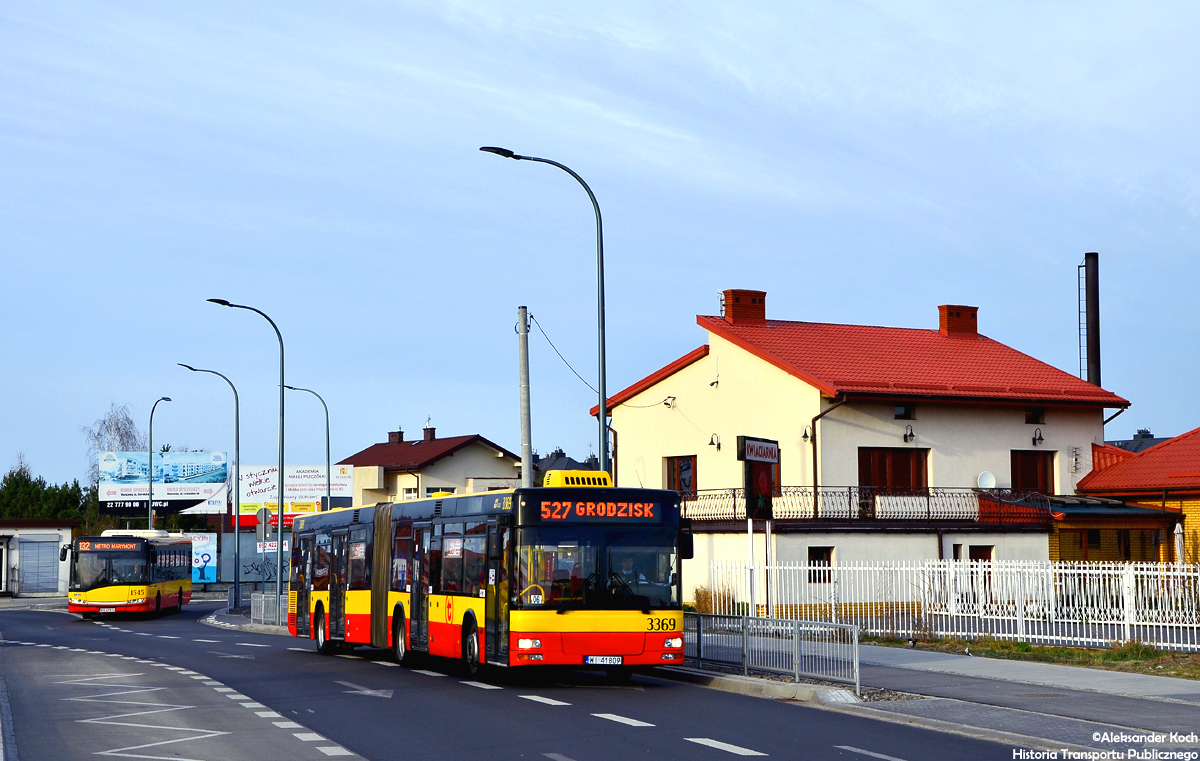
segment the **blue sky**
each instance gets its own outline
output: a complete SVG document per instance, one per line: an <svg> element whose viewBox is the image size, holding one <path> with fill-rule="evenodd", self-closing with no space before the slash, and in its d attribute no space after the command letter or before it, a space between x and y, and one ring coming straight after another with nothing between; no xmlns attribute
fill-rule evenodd
<svg viewBox="0 0 1200 761"><path fill-rule="evenodd" d="M335 461L380 440L398 425L415 437L428 417L441 435L476 433L519 450L515 312L524 303L584 377L595 377L594 226L588 199L570 177L552 167L503 160L476 150L489 144L563 161L588 179L605 217L610 391L618 390L704 342L693 316L716 313L722 288L764 288L772 318L935 328L938 303L979 305L981 332L1068 371L1077 372L1076 269L1085 251L1100 251L1104 386L1134 402L1106 433L1124 439L1140 426L1168 436L1200 426L1197 285L1197 7L1185 4L755 4L441 3L9 5L0 10L0 371L0 468L24 458L52 482L85 476L87 462L80 428L126 402L143 427L154 399L171 396L155 415L155 441L232 452L232 408L227 385L176 367L179 361L229 374L242 393L242 461L271 464L276 459L277 346L269 326L254 314L206 304L210 296L253 305L273 316L287 341L288 382L322 392L330 407ZM585 456L595 436L592 393L567 370L536 331L531 338L534 448ZM287 419L288 463L324 460L323 414L315 398L291 394Z"/></svg>

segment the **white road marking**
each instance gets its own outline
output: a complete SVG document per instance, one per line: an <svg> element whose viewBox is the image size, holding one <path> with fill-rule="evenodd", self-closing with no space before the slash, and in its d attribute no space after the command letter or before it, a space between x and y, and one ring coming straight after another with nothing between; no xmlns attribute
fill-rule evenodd
<svg viewBox="0 0 1200 761"><path fill-rule="evenodd" d="M214 681L211 680L209 681L202 682L207 686L223 686L221 685L223 684L218 681Z"/></svg>
<svg viewBox="0 0 1200 761"><path fill-rule="evenodd" d="M149 633L145 632L136 632L137 635L142 636L154 636Z"/></svg>
<svg viewBox="0 0 1200 761"><path fill-rule="evenodd" d="M361 659L361 656L356 655L344 654L338 654L335 656L340 658L357 659Z"/></svg>
<svg viewBox="0 0 1200 761"><path fill-rule="evenodd" d="M502 687L485 683L474 681L461 681L462 684L482 689L493 690L499 690L503 689Z"/></svg>
<svg viewBox="0 0 1200 761"><path fill-rule="evenodd" d="M297 729L304 728L300 724L290 721L277 721L272 723L279 728L288 729Z"/></svg>
<svg viewBox="0 0 1200 761"><path fill-rule="evenodd" d="M293 736L300 740L305 742L320 741L326 740L325 738L317 733L305 732L300 732L296 733L293 733Z"/></svg>
<svg viewBox="0 0 1200 761"><path fill-rule="evenodd" d="M319 747L316 749L328 756L346 756L353 755L352 752L339 746L333 746L329 747Z"/></svg>
<svg viewBox="0 0 1200 761"><path fill-rule="evenodd" d="M440 677L444 676L444 674L437 672L426 670L418 669L414 669L412 673L416 673L423 674L429 676L436 677Z"/></svg>
<svg viewBox="0 0 1200 761"><path fill-rule="evenodd" d="M561 701L536 695L521 695L518 697L548 705L557 706L566 706L572 704Z"/></svg>
<svg viewBox="0 0 1200 761"><path fill-rule="evenodd" d="M205 675L195 675L190 677L193 679L196 680L208 680L208 677Z"/></svg>
<svg viewBox="0 0 1200 761"><path fill-rule="evenodd" d="M261 703L242 703L242 708L266 708L266 706Z"/></svg>
<svg viewBox="0 0 1200 761"><path fill-rule="evenodd" d="M564 755L556 753L544 753L543 756L547 758L551 759L551 761L576 761Z"/></svg>
<svg viewBox="0 0 1200 761"><path fill-rule="evenodd" d="M738 755L743 756L766 756L767 754L738 746L722 742L708 738L683 738L687 741L718 749Z"/></svg>
<svg viewBox="0 0 1200 761"><path fill-rule="evenodd" d="M246 701L250 700L248 697L242 694L234 692L235 693L227 694L224 696L230 699Z"/></svg>
<svg viewBox="0 0 1200 761"><path fill-rule="evenodd" d="M240 646L257 647L270 647L270 644L248 643L242 642L238 642L233 644Z"/></svg>
<svg viewBox="0 0 1200 761"><path fill-rule="evenodd" d="M180 639L180 637L179 636L167 635L156 635L160 638L175 639Z"/></svg>
<svg viewBox="0 0 1200 761"><path fill-rule="evenodd" d="M866 750L850 746L833 746L839 749L845 750L870 757L881 759L884 761L905 761L904 759L876 752Z"/></svg>
<svg viewBox="0 0 1200 761"><path fill-rule="evenodd" d="M222 686L217 688L216 686L215 691L223 693L234 692L233 688L230 688Z"/></svg>
<svg viewBox="0 0 1200 761"><path fill-rule="evenodd" d="M286 648L291 651L304 652L312 652L309 648L292 647Z"/></svg>
<svg viewBox="0 0 1200 761"><path fill-rule="evenodd" d="M594 713L593 716L635 727L652 727L656 725L648 723L614 714L606 713Z"/></svg>
<svg viewBox="0 0 1200 761"><path fill-rule="evenodd" d="M389 689L373 690L353 683L342 681L335 682L353 689L346 691L349 694L358 694L389 699L393 696L394 689Z"/></svg>
<svg viewBox="0 0 1200 761"><path fill-rule="evenodd" d="M280 714L274 711L257 711L256 715L263 718L283 718Z"/></svg>
<svg viewBox="0 0 1200 761"><path fill-rule="evenodd" d="M397 663L393 663L389 661L382 661L376 660L371 662L379 665L391 667L397 667L400 665Z"/></svg>
<svg viewBox="0 0 1200 761"><path fill-rule="evenodd" d="M169 670L181 672L185 670L181 667L173 666L166 666L165 668Z"/></svg>
<svg viewBox="0 0 1200 761"><path fill-rule="evenodd" d="M40 647L50 647L50 645L46 644L38 644L35 646Z"/></svg>
<svg viewBox="0 0 1200 761"><path fill-rule="evenodd" d="M215 640L205 639L193 639L194 642L207 643L217 643L220 641Z"/></svg>

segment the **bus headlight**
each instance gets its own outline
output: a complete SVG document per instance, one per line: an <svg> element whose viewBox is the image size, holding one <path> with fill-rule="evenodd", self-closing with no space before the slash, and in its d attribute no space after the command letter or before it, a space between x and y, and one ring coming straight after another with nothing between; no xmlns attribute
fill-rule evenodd
<svg viewBox="0 0 1200 761"><path fill-rule="evenodd" d="M518 640L518 649L541 649L542 644L540 639L531 639L523 638Z"/></svg>
<svg viewBox="0 0 1200 761"><path fill-rule="evenodd" d="M664 647L668 649L683 648L683 639L680 637L675 637L673 638L667 638L664 642Z"/></svg>

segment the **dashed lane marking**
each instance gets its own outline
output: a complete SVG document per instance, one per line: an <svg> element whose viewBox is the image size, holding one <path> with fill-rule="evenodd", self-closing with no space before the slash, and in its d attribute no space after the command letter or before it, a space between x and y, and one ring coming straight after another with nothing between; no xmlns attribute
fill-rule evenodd
<svg viewBox="0 0 1200 761"><path fill-rule="evenodd" d="M904 759L872 751L862 749L851 746L846 746L833 746L839 749L848 751L870 757L880 759L884 761L905 761Z"/></svg>
<svg viewBox="0 0 1200 761"><path fill-rule="evenodd" d="M340 658L355 659L361 659L361 656L356 655L344 654L338 654L335 656Z"/></svg>
<svg viewBox="0 0 1200 761"><path fill-rule="evenodd" d="M220 641L215 640L205 639L193 639L194 642L207 643L217 643Z"/></svg>
<svg viewBox="0 0 1200 761"><path fill-rule="evenodd" d="M136 632L137 635L142 636L153 636L152 634L145 632Z"/></svg>
<svg viewBox="0 0 1200 761"><path fill-rule="evenodd" d="M290 647L286 650L301 652L313 652L307 648L294 647Z"/></svg>
<svg viewBox="0 0 1200 761"><path fill-rule="evenodd" d="M256 715L263 718L282 718L282 715L274 711L257 711Z"/></svg>
<svg viewBox="0 0 1200 761"><path fill-rule="evenodd" d="M570 703L536 695L520 695L519 697L528 700L554 706L566 706L571 705Z"/></svg>
<svg viewBox="0 0 1200 761"><path fill-rule="evenodd" d="M466 685L482 689L491 690L502 690L503 687L475 681L462 681L459 683Z"/></svg>
<svg viewBox="0 0 1200 761"><path fill-rule="evenodd" d="M334 746L330 747L319 747L316 749L328 756L347 756L354 755L352 752L339 746Z"/></svg>
<svg viewBox="0 0 1200 761"><path fill-rule="evenodd" d="M433 671L418 669L414 669L412 673L417 673L429 676L436 677L441 677L446 675L441 673Z"/></svg>
<svg viewBox="0 0 1200 761"><path fill-rule="evenodd" d="M233 688L230 688L222 686L217 688L216 686L215 691L219 692L224 693L234 692Z"/></svg>
<svg viewBox="0 0 1200 761"><path fill-rule="evenodd" d="M173 639L180 639L180 637L179 636L167 635L155 635L160 638Z"/></svg>
<svg viewBox="0 0 1200 761"><path fill-rule="evenodd" d="M384 661L376 660L371 662L379 665L391 667L397 667L400 665L397 663L393 663L389 661Z"/></svg>
<svg viewBox="0 0 1200 761"><path fill-rule="evenodd" d="M556 753L544 753L543 756L547 758L551 759L551 761L576 761L564 755Z"/></svg>
<svg viewBox="0 0 1200 761"><path fill-rule="evenodd" d="M191 676L192 679L197 680L208 680L208 676L199 674L197 675Z"/></svg>
<svg viewBox="0 0 1200 761"><path fill-rule="evenodd" d="M300 724L290 721L277 721L272 723L277 727L283 729L299 729L304 728Z"/></svg>
<svg viewBox="0 0 1200 761"><path fill-rule="evenodd" d="M635 727L652 727L656 725L649 723L630 718L608 713L594 713L593 716Z"/></svg>
<svg viewBox="0 0 1200 761"><path fill-rule="evenodd" d="M246 696L237 692L233 693L227 694L224 696L233 700L243 701L251 700Z"/></svg>
<svg viewBox="0 0 1200 761"><path fill-rule="evenodd" d="M252 643L241 642L233 643L238 646L255 647L272 647L268 644Z"/></svg>
<svg viewBox="0 0 1200 761"><path fill-rule="evenodd" d="M292 735L303 742L324 741L326 739L319 734L308 732L298 732Z"/></svg>
<svg viewBox="0 0 1200 761"><path fill-rule="evenodd" d="M256 709L264 709L268 707L260 703L254 702L248 702L246 703L241 703L241 706L245 708Z"/></svg>
<svg viewBox="0 0 1200 761"><path fill-rule="evenodd" d="M708 738L683 738L687 741L725 751L736 755L745 756L766 756L767 754L742 747Z"/></svg>

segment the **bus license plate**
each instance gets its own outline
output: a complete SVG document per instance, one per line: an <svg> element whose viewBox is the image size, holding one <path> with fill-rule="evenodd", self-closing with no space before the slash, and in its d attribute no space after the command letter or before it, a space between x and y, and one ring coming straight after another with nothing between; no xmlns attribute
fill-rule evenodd
<svg viewBox="0 0 1200 761"><path fill-rule="evenodd" d="M113 607L99 607L99 613L115 613L116 609Z"/></svg>
<svg viewBox="0 0 1200 761"><path fill-rule="evenodd" d="M623 656L586 656L584 662L588 665L623 665Z"/></svg>

